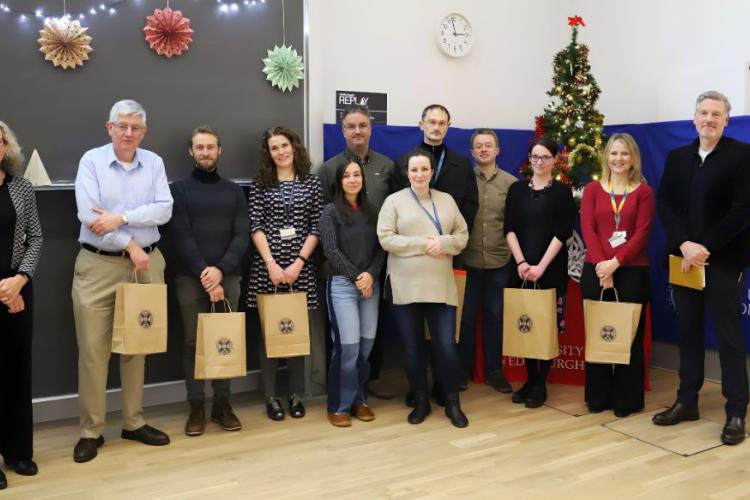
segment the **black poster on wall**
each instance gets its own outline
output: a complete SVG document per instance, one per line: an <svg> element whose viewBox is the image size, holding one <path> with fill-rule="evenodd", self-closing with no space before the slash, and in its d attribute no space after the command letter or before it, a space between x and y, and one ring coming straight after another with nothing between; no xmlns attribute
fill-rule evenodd
<svg viewBox="0 0 750 500"><path fill-rule="evenodd" d="M363 105L368 107L370 111L372 123L379 124L387 124L387 94L383 93L375 93L355 91L342 91L336 91L336 123L341 123L344 110L353 105Z"/></svg>

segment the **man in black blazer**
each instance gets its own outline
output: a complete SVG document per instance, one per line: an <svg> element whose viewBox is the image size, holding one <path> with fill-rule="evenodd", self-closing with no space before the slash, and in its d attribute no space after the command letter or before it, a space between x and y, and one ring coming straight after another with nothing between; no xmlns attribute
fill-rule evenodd
<svg viewBox="0 0 750 500"><path fill-rule="evenodd" d="M443 142L445 136L450 126L450 114L446 107L439 104L432 104L424 108L419 125L423 133L423 141L418 147L429 152L434 157L435 171L431 184L435 189L448 193L454 198L471 232L478 207L478 193L475 177L472 166L468 158L447 148ZM406 153L398 159L391 179L393 192L409 186L405 163ZM454 268L456 261L454 257Z"/></svg>
<svg viewBox="0 0 750 500"><path fill-rule="evenodd" d="M703 383L705 345L704 317L706 309L711 317L718 344L722 377L722 392L725 397L726 423L720 436L723 443L733 445L741 443L745 437L745 419L748 402L748 380L740 318L740 308L743 285L743 272L750 262L750 145L725 136L723 132L728 123L730 104L723 94L710 90L697 98L694 122L699 137L692 143L671 151L667 158L657 198L659 215L666 234L666 253L684 257L683 272L694 266L705 269L705 289L700 291L675 285L673 293L680 333L680 383L676 401L669 409L654 416L653 423L657 425L673 425L683 421L698 419L698 393Z"/></svg>

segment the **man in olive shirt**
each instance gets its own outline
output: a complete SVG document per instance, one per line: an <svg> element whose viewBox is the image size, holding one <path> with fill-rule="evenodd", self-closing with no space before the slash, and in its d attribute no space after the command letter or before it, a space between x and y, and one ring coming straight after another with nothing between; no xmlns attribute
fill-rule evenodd
<svg viewBox="0 0 750 500"><path fill-rule="evenodd" d="M496 133L490 129L476 129L471 138L471 153L476 163L474 169L479 197L479 206L468 244L463 254L467 277L460 332L459 351L467 377L472 373L477 313L481 303L483 311L482 333L486 382L500 392L509 393L513 390L502 373L502 326L503 290L514 268L510 250L505 239L503 228L506 196L509 188L517 179L497 166L496 160L500 150Z"/></svg>

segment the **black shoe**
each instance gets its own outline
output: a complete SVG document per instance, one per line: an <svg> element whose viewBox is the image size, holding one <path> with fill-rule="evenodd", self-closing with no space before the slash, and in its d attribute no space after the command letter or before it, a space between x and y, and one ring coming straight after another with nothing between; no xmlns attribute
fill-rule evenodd
<svg viewBox="0 0 750 500"><path fill-rule="evenodd" d="M411 424L421 424L425 420L426 416L431 413L431 406L428 400L425 397L424 399L415 400L415 405L413 410L408 414L407 421Z"/></svg>
<svg viewBox="0 0 750 500"><path fill-rule="evenodd" d="M540 407L545 403L547 398L546 383L540 379L532 388L529 392L527 397L524 403L526 408L536 408Z"/></svg>
<svg viewBox="0 0 750 500"><path fill-rule="evenodd" d="M431 396L437 405L442 406L446 405L445 397L445 393L442 384L438 382L434 382L433 387L431 392Z"/></svg>
<svg viewBox="0 0 750 500"><path fill-rule="evenodd" d="M8 485L6 476L5 475L1 469L0 472L0 490L6 489Z"/></svg>
<svg viewBox="0 0 750 500"><path fill-rule="evenodd" d="M745 419L741 417L728 417L722 430L721 437L722 443L729 445L736 445L742 443L744 440L746 435L745 428Z"/></svg>
<svg viewBox="0 0 750 500"><path fill-rule="evenodd" d="M445 408L445 415L450 419L453 426L460 428L464 428L468 426L468 419L461 409L459 403L453 403L449 402Z"/></svg>
<svg viewBox="0 0 750 500"><path fill-rule="evenodd" d="M697 406L688 406L678 402L675 402L670 408L653 416L651 421L656 425L665 426L674 425L684 421L695 421L699 419L699 412Z"/></svg>
<svg viewBox="0 0 750 500"><path fill-rule="evenodd" d="M289 398L288 402L289 404L289 413L291 417L296 418L300 418L304 417L306 412L304 406L302 402L296 394L292 394Z"/></svg>
<svg viewBox="0 0 750 500"><path fill-rule="evenodd" d="M518 404L525 403L526 399L527 399L532 387L528 382L523 384L523 386L517 391L513 392L512 397L512 402Z"/></svg>
<svg viewBox="0 0 750 500"><path fill-rule="evenodd" d="M589 404L587 402L587 405L589 413L597 414L602 412L611 408L609 405L603 405L601 406Z"/></svg>
<svg viewBox="0 0 750 500"><path fill-rule="evenodd" d="M170 439L167 434L144 423L144 425L134 430L127 430L123 429L121 433L121 438L129 440L134 440L150 446L162 446L170 444Z"/></svg>
<svg viewBox="0 0 750 500"><path fill-rule="evenodd" d="M404 402L407 407L412 407L412 409L415 405L415 398L413 390L409 390L406 395L404 401Z"/></svg>
<svg viewBox="0 0 750 500"><path fill-rule="evenodd" d="M500 369L487 375L485 383L501 393L509 393L513 392L512 386L509 383Z"/></svg>
<svg viewBox="0 0 750 500"><path fill-rule="evenodd" d="M32 460L21 460L13 462L6 462L6 466L11 469L15 471L18 475L31 476L38 474L38 468L36 463Z"/></svg>
<svg viewBox="0 0 750 500"><path fill-rule="evenodd" d="M633 413L634 413L641 410L634 410L618 409L614 409L614 415L619 418L623 418L627 417Z"/></svg>
<svg viewBox="0 0 750 500"><path fill-rule="evenodd" d="M80 438L74 449L73 458L76 463L84 463L94 459L97 455L97 449L104 444L104 439L102 435L97 438Z"/></svg>
<svg viewBox="0 0 750 500"><path fill-rule="evenodd" d="M278 398L273 397L266 400L266 412L269 419L276 421L282 421L285 417L285 413L280 401Z"/></svg>

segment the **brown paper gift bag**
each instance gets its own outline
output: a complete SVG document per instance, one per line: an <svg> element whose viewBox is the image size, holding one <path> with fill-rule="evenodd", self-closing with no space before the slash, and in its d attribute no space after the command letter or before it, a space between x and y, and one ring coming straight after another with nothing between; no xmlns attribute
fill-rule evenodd
<svg viewBox="0 0 750 500"><path fill-rule="evenodd" d="M267 358L280 358L309 355L310 349L309 326L306 293L292 291L269 294L258 294L256 298Z"/></svg>
<svg viewBox="0 0 750 500"><path fill-rule="evenodd" d="M632 343L637 331L642 305L634 303L620 302L614 287L616 302L606 302L602 300L605 289L601 289L600 300L583 299L585 332L585 360L590 363L629 364Z"/></svg>
<svg viewBox="0 0 750 500"><path fill-rule="evenodd" d="M224 299L225 312L215 312L215 305L211 303L211 313L199 313L197 325L195 364L194 375L195 379L222 379L245 376L247 372L246 363L245 330L245 314L232 312L228 301Z"/></svg>
<svg viewBox="0 0 750 500"><path fill-rule="evenodd" d="M556 289L537 289L534 283L535 289L523 288L504 288L503 330L503 356L548 360L557 357L559 353L558 340L558 328L556 308Z"/></svg>
<svg viewBox="0 0 750 500"><path fill-rule="evenodd" d="M457 305L456 314L455 337L456 344L459 340L461 321L465 291L467 273L465 270L455 269L453 271L457 292ZM431 339L427 322L425 320L425 338Z"/></svg>
<svg viewBox="0 0 750 500"><path fill-rule="evenodd" d="M167 351L167 284L147 284L137 283L137 273L134 272L134 283L119 283L116 292L111 352L116 353L130 355L162 353Z"/></svg>

